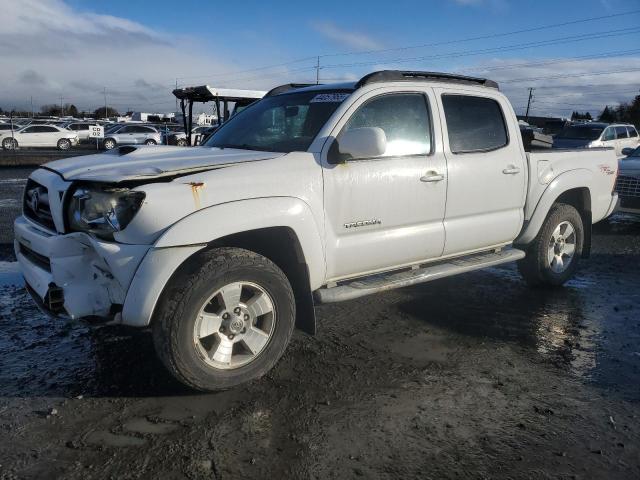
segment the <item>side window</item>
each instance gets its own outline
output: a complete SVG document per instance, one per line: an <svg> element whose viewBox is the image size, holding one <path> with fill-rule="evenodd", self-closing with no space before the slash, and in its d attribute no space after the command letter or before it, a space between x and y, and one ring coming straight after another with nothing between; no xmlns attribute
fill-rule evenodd
<svg viewBox="0 0 640 480"><path fill-rule="evenodd" d="M628 138L627 128L624 126L618 126L620 127L615 127L616 133L617 138L619 139Z"/></svg>
<svg viewBox="0 0 640 480"><path fill-rule="evenodd" d="M341 134L351 129L366 127L379 127L386 133L387 147L383 157L416 155L425 155L431 153L431 125L426 96L418 93L390 94L380 96L368 101L355 112L342 130Z"/></svg>
<svg viewBox="0 0 640 480"><path fill-rule="evenodd" d="M41 130L39 131L47 133L57 132L59 131L57 128L48 126L43 126L45 127L40 127Z"/></svg>
<svg viewBox="0 0 640 480"><path fill-rule="evenodd" d="M121 128L119 131L117 131L118 134L129 133L134 133L135 131L135 127L128 126L128 127Z"/></svg>
<svg viewBox="0 0 640 480"><path fill-rule="evenodd" d="M498 149L508 145L507 129L502 110L498 102L490 98L462 95L447 94L442 96L451 152L456 153L487 151Z"/></svg>
<svg viewBox="0 0 640 480"><path fill-rule="evenodd" d="M605 141L615 140L615 132L614 127L607 127L602 135L602 140Z"/></svg>
<svg viewBox="0 0 640 480"><path fill-rule="evenodd" d="M638 137L638 133L637 130L633 127L627 127L628 129L629 137L632 138Z"/></svg>
<svg viewBox="0 0 640 480"><path fill-rule="evenodd" d="M35 129L38 127L29 127L25 129L24 129L22 133L35 133L36 131Z"/></svg>

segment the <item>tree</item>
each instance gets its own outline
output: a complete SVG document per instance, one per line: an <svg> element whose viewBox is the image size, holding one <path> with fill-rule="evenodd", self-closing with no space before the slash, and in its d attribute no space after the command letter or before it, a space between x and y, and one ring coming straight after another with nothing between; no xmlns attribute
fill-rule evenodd
<svg viewBox="0 0 640 480"><path fill-rule="evenodd" d="M105 107L101 107L92 112L96 119L105 118L105 111ZM108 117L112 117L119 116L119 115L118 111L111 107L106 107L107 114L106 116Z"/></svg>
<svg viewBox="0 0 640 480"><path fill-rule="evenodd" d="M66 104L64 108L64 110L65 114L70 116L77 117L78 115L78 111L77 107L73 104Z"/></svg>
<svg viewBox="0 0 640 480"><path fill-rule="evenodd" d="M611 123L615 121L615 114L607 105L599 116L597 120L603 122L607 123Z"/></svg>
<svg viewBox="0 0 640 480"><path fill-rule="evenodd" d="M61 114L61 110L59 105L55 104L46 104L48 105L43 105L40 110L42 115L47 116L60 116Z"/></svg>

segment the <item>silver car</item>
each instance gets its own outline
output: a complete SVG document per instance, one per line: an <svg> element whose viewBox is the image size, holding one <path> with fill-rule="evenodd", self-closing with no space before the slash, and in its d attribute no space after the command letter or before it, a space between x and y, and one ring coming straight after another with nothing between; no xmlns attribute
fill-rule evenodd
<svg viewBox="0 0 640 480"><path fill-rule="evenodd" d="M102 143L104 149L110 150L120 145L154 145L161 144L161 135L155 128L142 125L123 125L105 132L105 137Z"/></svg>
<svg viewBox="0 0 640 480"><path fill-rule="evenodd" d="M618 176L616 184L616 190L619 196L618 211L640 215L640 146L634 149L629 147L624 149L622 153L627 156L619 160L619 167Z"/></svg>

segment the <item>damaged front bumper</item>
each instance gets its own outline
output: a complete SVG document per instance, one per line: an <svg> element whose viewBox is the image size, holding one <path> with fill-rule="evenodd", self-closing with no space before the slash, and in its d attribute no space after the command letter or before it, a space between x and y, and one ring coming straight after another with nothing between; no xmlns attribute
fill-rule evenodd
<svg viewBox="0 0 640 480"><path fill-rule="evenodd" d="M24 217L19 217L14 224L15 234L14 249L28 289L38 305L52 315L68 317L74 319L90 317L96 317L107 320L112 319L121 311L126 297L126 293L136 270L149 249L149 245L126 245L101 241L84 233L77 232L64 235L54 234L37 227Z"/></svg>
<svg viewBox="0 0 640 480"><path fill-rule="evenodd" d="M178 267L192 255L204 248L205 244L157 248L152 245L133 245L102 241L84 233L57 234L40 227L24 217L20 217L14 222L15 238L15 252L29 292L38 306L49 315L74 319L92 319L140 327L149 326L157 303L167 283Z"/></svg>

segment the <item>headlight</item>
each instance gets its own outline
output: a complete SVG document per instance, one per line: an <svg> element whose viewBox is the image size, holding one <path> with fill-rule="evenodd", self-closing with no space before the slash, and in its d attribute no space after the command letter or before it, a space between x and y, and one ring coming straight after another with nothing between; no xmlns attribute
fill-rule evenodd
<svg viewBox="0 0 640 480"><path fill-rule="evenodd" d="M131 221L140 208L145 197L145 193L124 188L106 187L91 187L89 188L78 188L74 193L68 208L68 222L71 230L88 232L109 240L113 239L113 233L123 230Z"/></svg>

